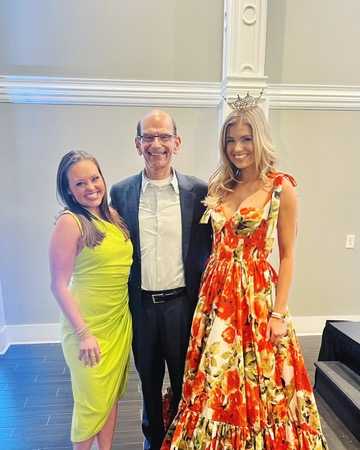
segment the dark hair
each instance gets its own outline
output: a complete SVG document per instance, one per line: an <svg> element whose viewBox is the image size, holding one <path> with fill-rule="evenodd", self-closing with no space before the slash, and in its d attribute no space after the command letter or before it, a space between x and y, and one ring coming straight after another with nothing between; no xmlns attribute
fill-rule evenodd
<svg viewBox="0 0 360 450"><path fill-rule="evenodd" d="M101 243L105 234L98 230L92 221L98 219L93 214L75 200L70 191L69 185L68 174L69 170L72 166L80 161L88 160L93 162L97 168L105 186L105 192L99 208L101 218L119 227L128 239L129 234L127 228L124 222L117 213L110 210L108 202L108 196L106 184L98 162L96 158L84 151L72 150L65 154L60 161L57 172L57 197L61 204L68 210L77 215L80 220L83 230L85 245L92 247Z"/></svg>

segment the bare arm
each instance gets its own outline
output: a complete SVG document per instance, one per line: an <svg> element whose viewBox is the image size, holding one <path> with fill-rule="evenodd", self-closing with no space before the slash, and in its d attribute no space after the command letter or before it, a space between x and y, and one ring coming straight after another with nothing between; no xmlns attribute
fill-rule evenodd
<svg viewBox="0 0 360 450"><path fill-rule="evenodd" d="M278 281L277 285L275 302L272 310L282 314L287 312L288 302L288 296L293 276L294 266L295 243L297 228L297 223L298 203L295 191L292 185L285 179L281 195L281 199L277 229L278 233L279 253L280 260ZM274 318L270 318L268 329L268 337L274 342L286 332L286 324L279 319Z"/></svg>
<svg viewBox="0 0 360 450"><path fill-rule="evenodd" d="M75 260L81 240L81 233L79 227L74 218L69 214L63 214L58 220L51 239L49 252L51 281L51 289L61 309L75 331L82 330L87 326L74 299L68 286L73 271ZM99 349L95 338L89 332L79 339L79 347L80 351L79 358L83 360L85 364L92 364L94 357L97 363L99 359Z"/></svg>
<svg viewBox="0 0 360 450"><path fill-rule="evenodd" d="M74 300L68 287L73 270L76 257L81 236L80 230L74 218L69 214L63 214L58 220L53 233L50 243L50 249L49 253L50 261L51 285L51 289L61 309L75 330L81 329L86 325Z"/></svg>
<svg viewBox="0 0 360 450"><path fill-rule="evenodd" d="M297 229L298 202L295 191L292 185L285 179L281 197L281 201L278 222L278 232L279 254L280 259L278 283L277 282L276 298L273 310L284 314L287 310L289 290L292 282L294 267L295 245Z"/></svg>

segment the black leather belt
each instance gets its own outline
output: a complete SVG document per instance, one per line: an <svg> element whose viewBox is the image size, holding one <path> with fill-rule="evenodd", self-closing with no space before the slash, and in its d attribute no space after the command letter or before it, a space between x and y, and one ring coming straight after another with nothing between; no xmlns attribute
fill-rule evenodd
<svg viewBox="0 0 360 450"><path fill-rule="evenodd" d="M185 286L180 288L160 291L152 291L142 290L141 293L143 298L151 300L155 304L164 303L179 297L180 296L184 295L186 292Z"/></svg>

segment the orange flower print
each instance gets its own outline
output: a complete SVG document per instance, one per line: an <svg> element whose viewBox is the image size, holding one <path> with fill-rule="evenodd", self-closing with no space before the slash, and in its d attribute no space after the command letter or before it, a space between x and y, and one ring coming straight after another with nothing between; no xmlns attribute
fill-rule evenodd
<svg viewBox="0 0 360 450"><path fill-rule="evenodd" d="M241 216L245 217L247 221L251 221L256 222L260 220L261 220L261 209L250 207L241 208L239 212Z"/></svg>
<svg viewBox="0 0 360 450"><path fill-rule="evenodd" d="M243 332L242 336L243 340L243 346L245 349L248 348L253 341L252 329L250 324L248 323L243 326Z"/></svg>
<svg viewBox="0 0 360 450"><path fill-rule="evenodd" d="M188 438L191 438L195 429L198 420L198 416L194 414L192 416L191 414L188 421L186 424L186 433Z"/></svg>
<svg viewBox="0 0 360 450"><path fill-rule="evenodd" d="M281 357L278 357L278 353L275 358L275 381L276 385L281 386L282 382L282 377L283 361Z"/></svg>
<svg viewBox="0 0 360 450"><path fill-rule="evenodd" d="M294 366L294 371L295 385L298 390L304 390L310 393L312 392L312 388L307 371L306 370L303 358L294 347L293 345L290 345L289 348L291 356L291 361Z"/></svg>
<svg viewBox="0 0 360 450"><path fill-rule="evenodd" d="M273 377L274 373L275 363L275 358L273 350L273 348L270 350L266 348L260 352L260 355L262 371L265 377L269 378ZM273 346L269 342L269 345Z"/></svg>
<svg viewBox="0 0 360 450"><path fill-rule="evenodd" d="M219 253L219 258L223 259L225 261L231 261L233 254L232 250L227 248L228 247L222 246L221 247Z"/></svg>
<svg viewBox="0 0 360 450"><path fill-rule="evenodd" d="M192 383L189 379L185 381L183 385L183 396L186 402L187 401L190 399L190 398L192 390L191 387L192 387Z"/></svg>
<svg viewBox="0 0 360 450"><path fill-rule="evenodd" d="M261 337L266 338L267 326L267 319L266 322L259 323L261 324L258 326L258 330Z"/></svg>
<svg viewBox="0 0 360 450"><path fill-rule="evenodd" d="M185 419L186 421L186 416L182 416L177 423L172 437L173 439L177 439L181 436L184 425ZM170 449L171 441L169 442L167 438L166 439L163 445L162 450ZM166 442L166 447L165 445Z"/></svg>
<svg viewBox="0 0 360 450"><path fill-rule="evenodd" d="M187 355L187 364L189 369L195 369L198 367L201 356L197 349L189 349Z"/></svg>
<svg viewBox="0 0 360 450"><path fill-rule="evenodd" d="M239 237L236 233L234 227L229 224L230 226L227 227L228 233L225 235L223 243L227 248L233 250L237 248L239 244Z"/></svg>
<svg viewBox="0 0 360 450"><path fill-rule="evenodd" d="M305 367L304 363L300 364L297 364L295 370L295 384L297 389L300 390L304 390L310 393L312 392L312 388L308 374Z"/></svg>
<svg viewBox="0 0 360 450"><path fill-rule="evenodd" d="M223 331L221 336L225 342L230 344L233 343L235 336L235 329L231 326L229 326Z"/></svg>
<svg viewBox="0 0 360 450"><path fill-rule="evenodd" d="M295 185L295 180L285 174L270 172L269 208L242 208L230 218L225 217L222 206L208 205L207 215L211 218L214 235L212 252L202 278L199 301L194 316L185 369L182 398L176 418L170 427L161 450L179 450L199 448L206 450L224 449L239 450L247 449L276 450L328 450L321 428L319 417L301 352L290 319L288 323L288 334L278 347L266 339L269 311L278 278L276 272L267 260L275 242L283 182L285 178Z"/></svg>
<svg viewBox="0 0 360 450"><path fill-rule="evenodd" d="M227 371L226 375L225 376L225 392L230 393L239 389L240 385L240 381L239 374L237 368L235 368L235 369Z"/></svg>
<svg viewBox="0 0 360 450"><path fill-rule="evenodd" d="M272 353L274 348L272 343L265 338L263 338L258 341L258 350L260 353L267 352L268 352Z"/></svg>
<svg viewBox="0 0 360 450"><path fill-rule="evenodd" d="M237 300L237 304L236 313L232 322L231 323L237 330L241 329L245 326L248 321L249 317L249 306L244 295L243 297L239 297Z"/></svg>
<svg viewBox="0 0 360 450"><path fill-rule="evenodd" d="M219 387L215 387L212 391L211 393L210 402L210 407L215 411L224 409L223 408L224 398L225 398L223 393Z"/></svg>
<svg viewBox="0 0 360 450"><path fill-rule="evenodd" d="M205 381L206 379L204 372L200 371L196 374L196 375L193 381L192 386L192 391L194 395L197 395L198 394L203 390Z"/></svg>
<svg viewBox="0 0 360 450"><path fill-rule="evenodd" d="M260 260L258 263L254 264L253 269L254 267L254 273L253 271L254 277L254 290L256 293L261 292L267 288L267 281L264 275L264 272L262 268L263 264Z"/></svg>
<svg viewBox="0 0 360 450"><path fill-rule="evenodd" d="M217 316L222 319L225 320L229 319L230 317L234 315L236 306L234 297L224 297L222 296L218 298L217 305Z"/></svg>
<svg viewBox="0 0 360 450"><path fill-rule="evenodd" d="M192 334L193 336L197 336L198 335L201 322L201 318L200 317L193 319L192 328Z"/></svg>
<svg viewBox="0 0 360 450"><path fill-rule="evenodd" d="M190 406L191 411L192 411L195 413L201 413L207 400L207 396L204 391L202 393L194 398Z"/></svg>
<svg viewBox="0 0 360 450"><path fill-rule="evenodd" d="M265 299L261 298L255 298L254 303L254 312L257 319L257 320L261 321L263 320L267 320L268 316L268 310L267 305Z"/></svg>

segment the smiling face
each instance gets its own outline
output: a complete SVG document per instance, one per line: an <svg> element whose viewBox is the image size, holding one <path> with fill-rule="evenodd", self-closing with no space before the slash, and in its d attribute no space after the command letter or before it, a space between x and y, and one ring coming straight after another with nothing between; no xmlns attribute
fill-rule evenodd
<svg viewBox="0 0 360 450"><path fill-rule="evenodd" d="M96 165L93 161L85 159L72 164L67 173L69 190L76 202L95 215L99 215L99 207L104 197L106 190L104 181Z"/></svg>
<svg viewBox="0 0 360 450"><path fill-rule="evenodd" d="M226 146L225 150L227 157L232 164L243 171L247 169L255 169L255 153L252 130L249 124L240 121L228 127L225 140Z"/></svg>
<svg viewBox="0 0 360 450"><path fill-rule="evenodd" d="M148 178L153 179L163 179L169 177L171 173L171 165L173 156L179 152L181 140L179 136L175 135L174 124L170 116L164 112L160 111L153 111L141 121L141 136L136 137L135 142L139 155L143 156L145 164L145 172Z"/></svg>

